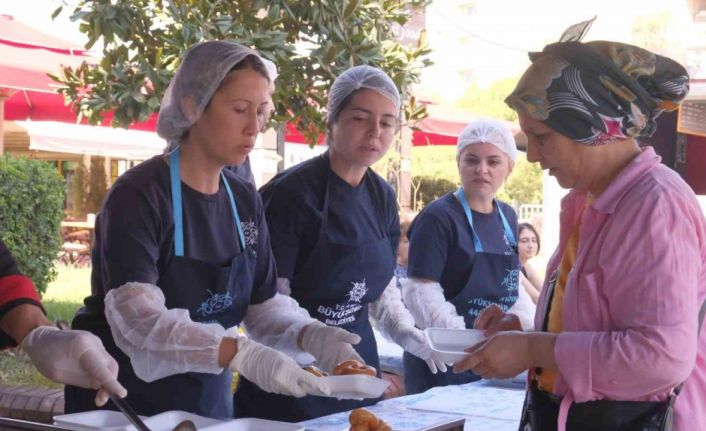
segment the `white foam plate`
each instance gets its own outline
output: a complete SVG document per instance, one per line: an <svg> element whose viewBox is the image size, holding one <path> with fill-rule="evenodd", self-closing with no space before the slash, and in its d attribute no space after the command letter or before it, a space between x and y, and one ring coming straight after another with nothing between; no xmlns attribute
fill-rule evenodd
<svg viewBox="0 0 706 431"><path fill-rule="evenodd" d="M124 414L118 411L102 410L91 411L55 416L53 419L55 425L79 431L107 430L114 431L134 430L134 428ZM148 418L144 416L140 416L144 421Z"/></svg>
<svg viewBox="0 0 706 431"><path fill-rule="evenodd" d="M424 331L430 345L431 350L435 353L438 358L449 364L454 364L465 358L468 354L465 349L472 346L486 338L482 330L468 329L455 329L429 328Z"/></svg>
<svg viewBox="0 0 706 431"><path fill-rule="evenodd" d="M221 423L204 429L206 431L261 431L265 430L270 431L303 431L306 429L300 425L296 424L253 418L242 418Z"/></svg>
<svg viewBox="0 0 706 431"><path fill-rule="evenodd" d="M376 398L381 396L389 385L389 382L372 376L361 374L355 374L353 375L343 375L319 377L326 380L331 389L331 393L330 397L341 399L353 399L360 400L366 398ZM321 396L326 396L323 394L317 394Z"/></svg>
<svg viewBox="0 0 706 431"><path fill-rule="evenodd" d="M133 431L136 429L121 412L106 410L95 410L86 412L57 416L54 417L54 425L72 429L78 431L94 431L98 430L115 431ZM222 421L205 417L182 411L169 411L150 417L140 416L151 431L170 431L183 420L191 420L199 430L210 426L223 423Z"/></svg>
<svg viewBox="0 0 706 431"><path fill-rule="evenodd" d="M206 429L211 426L223 423L223 421L202 416L182 411L178 411L169 411L156 415L150 417L144 421L148 428L152 431L171 431L181 422L185 420L189 420L193 422L197 429Z"/></svg>

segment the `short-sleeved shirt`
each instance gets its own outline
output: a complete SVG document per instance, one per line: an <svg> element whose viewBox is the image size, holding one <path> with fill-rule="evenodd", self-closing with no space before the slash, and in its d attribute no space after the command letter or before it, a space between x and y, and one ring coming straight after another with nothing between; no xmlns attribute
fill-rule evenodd
<svg viewBox="0 0 706 431"><path fill-rule="evenodd" d="M157 156L131 169L119 178L109 192L96 222L95 242L92 257L92 295L85 300L87 308L80 313L98 314L103 318L103 298L109 290L134 281L157 285L174 258L174 233L169 166L161 156ZM234 217L226 189L221 181L218 192L210 195L201 193L182 182L184 256L219 266L227 266L240 251L238 235ZM257 259L250 304L260 303L275 295L276 289L276 271L270 248L269 235L260 198L253 185L244 181L228 170L223 171L232 189L236 202L247 247L254 247Z"/></svg>
<svg viewBox="0 0 706 431"><path fill-rule="evenodd" d="M353 187L330 170L328 152L319 156L301 163L279 174L260 189L265 205L265 212L272 236L272 247L280 277L293 279L308 260L317 241L323 217L323 209L327 183L329 187L328 229L327 234L332 241L350 245L359 244L388 237L391 251L389 258L394 261L400 236L399 221L395 196L391 187L378 175L369 168L359 186Z"/></svg>
<svg viewBox="0 0 706 431"><path fill-rule="evenodd" d="M42 308L40 301L34 285L29 278L21 274L16 262L8 249L2 241L0 241L0 320L14 308L23 304L31 304ZM17 344L9 335L0 330L0 349L9 347L13 347Z"/></svg>
<svg viewBox="0 0 706 431"><path fill-rule="evenodd" d="M473 268L475 253L473 238L464 210L452 192L448 193L428 205L413 221L408 232L409 243L408 277L427 279L439 283L444 290L445 297L449 299L457 295L466 284ZM487 214L472 210L474 230L479 236L484 251L492 253L505 254L513 253L513 249L507 237L498 212L498 207L494 205L493 212ZM513 209L503 202L496 201L501 208L513 232L517 232L517 218Z"/></svg>

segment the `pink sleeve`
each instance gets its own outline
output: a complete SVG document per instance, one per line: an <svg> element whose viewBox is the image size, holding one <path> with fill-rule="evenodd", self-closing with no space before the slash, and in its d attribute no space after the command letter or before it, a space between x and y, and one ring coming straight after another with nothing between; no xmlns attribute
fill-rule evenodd
<svg viewBox="0 0 706 431"><path fill-rule="evenodd" d="M697 282L703 263L699 244L703 239L704 230L701 216L687 198L666 191L652 190L654 198L626 199L608 219L603 229L609 229L598 249L588 252L593 255L598 254L598 270L575 275L573 283L579 290L578 312L603 323L605 330L597 332L564 332L558 336L554 351L561 378L556 389L562 393L570 389L577 402L606 398L618 400L640 399L663 394L688 377L695 363L696 349ZM590 301L580 301L586 291L599 305Z"/></svg>

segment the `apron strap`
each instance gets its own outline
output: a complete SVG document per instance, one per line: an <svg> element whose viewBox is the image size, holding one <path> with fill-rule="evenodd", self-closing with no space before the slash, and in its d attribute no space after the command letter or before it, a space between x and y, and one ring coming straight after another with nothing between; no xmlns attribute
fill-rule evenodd
<svg viewBox="0 0 706 431"><path fill-rule="evenodd" d="M175 256L184 257L183 214L183 209L181 188L180 165L180 156L178 148L170 154L170 180L172 196L172 209L175 228L174 237L174 246ZM220 175L226 189L234 216L235 223L238 234L241 250L245 251L245 241L235 199L230 186L222 171Z"/></svg>
<svg viewBox="0 0 706 431"><path fill-rule="evenodd" d="M478 234L475 232L474 227L472 213L464 193L463 187L459 187L454 194L461 205L462 206L472 233L474 244L474 248L477 254L483 252L483 248ZM505 234L513 247L517 246L515 234L511 228L499 204L494 199L493 203L497 207L503 226Z"/></svg>
<svg viewBox="0 0 706 431"><path fill-rule="evenodd" d="M237 204L229 184L225 177L224 173L221 170L221 177L225 186L226 190L228 194L230 203L234 216L236 227L238 233L241 250L245 251L245 241L241 223L237 209Z"/></svg>
<svg viewBox="0 0 706 431"><path fill-rule="evenodd" d="M172 209L175 228L174 233L174 246L175 256L184 256L183 220L180 169L180 161L179 150L178 148L170 154L170 178L172 197Z"/></svg>

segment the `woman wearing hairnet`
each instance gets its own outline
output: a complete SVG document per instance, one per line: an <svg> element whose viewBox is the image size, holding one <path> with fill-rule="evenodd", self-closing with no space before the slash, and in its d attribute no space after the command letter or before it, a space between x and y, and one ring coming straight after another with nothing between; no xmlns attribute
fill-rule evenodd
<svg viewBox="0 0 706 431"><path fill-rule="evenodd" d="M674 430L681 431L702 429L706 423L706 334L698 329L698 311L706 296L706 222L693 192L677 173L663 165L652 147L640 148L637 139L654 133L657 115L666 110L675 110L688 92L688 77L684 68L672 60L628 44L600 41L584 43L569 41L548 45L542 52L531 54L532 63L506 101L519 115L520 125L528 137L528 160L540 163L569 193L561 202L559 247L548 264L546 285L540 294L534 332L504 331L467 350L472 354L456 367L460 370L470 369L485 377L505 377L530 368L530 380L522 430L591 430L595 431Z"/></svg>
<svg viewBox="0 0 706 431"><path fill-rule="evenodd" d="M419 328L472 328L481 311L490 304L496 304L507 311L518 301L518 284L519 264L516 239L517 219L515 212L509 205L495 199L496 192L512 171L517 154L514 138L505 124L498 120L480 119L470 123L460 134L457 146L457 162L462 186L454 192L446 194L430 204L416 217L409 230L410 243L407 280L402 280L402 295ZM422 392L432 387L467 383L481 378L472 373L454 374L451 370L433 376L416 357L407 354L403 357L406 389L410 394Z"/></svg>
<svg viewBox="0 0 706 431"><path fill-rule="evenodd" d="M73 321L73 326L97 334L120 365L119 380L128 390L128 400L140 414L152 415L168 410L183 410L210 417L232 417L233 411L231 384L234 370L267 391L300 397L310 393L330 394L324 382L301 369L289 356L255 341L290 352L307 351L323 362L339 352L354 351L348 341L358 338L338 328L312 328L330 350L298 340L314 320L290 298L276 293L276 274L261 201L254 187L223 167L243 163L271 111L270 86L273 75L255 51L230 41L209 41L189 48L161 103L157 132L170 143L165 155L151 158L122 175L110 190L97 219L95 245L93 251L92 293ZM66 411L90 410L93 395L85 389L66 387ZM239 336L237 331L225 331L242 322L250 338Z"/></svg>
<svg viewBox="0 0 706 431"><path fill-rule="evenodd" d="M290 294L320 322L317 328L343 328L359 337L356 356L342 351L335 361L317 362L323 369L330 372L339 361L355 358L379 369L379 361L375 338L369 320L369 314L375 318L382 332L406 349L428 361L430 367L437 369L423 335L416 327L404 306L393 278L399 234L399 221L395 196L391 188L369 168L386 153L399 127L400 97L395 84L382 70L368 66L355 66L341 74L330 89L327 107L328 152L280 173L261 189L279 277L277 288ZM363 401L339 401L318 397L295 398L268 394L244 380L236 395L238 415L294 421L309 419L374 403L374 398ZM303 343L321 343L323 348L335 350L313 330L304 333Z"/></svg>

